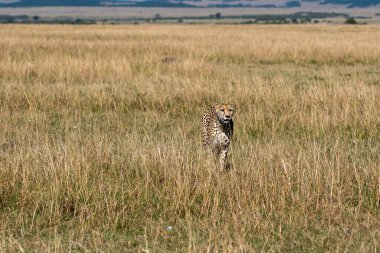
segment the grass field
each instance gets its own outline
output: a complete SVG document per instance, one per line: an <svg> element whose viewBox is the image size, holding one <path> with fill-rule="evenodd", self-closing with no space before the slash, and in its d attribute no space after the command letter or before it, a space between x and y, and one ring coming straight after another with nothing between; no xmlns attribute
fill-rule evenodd
<svg viewBox="0 0 380 253"><path fill-rule="evenodd" d="M250 252L254 251L295 252L314 251L375 252L380 250L380 213L378 199L380 187L380 26L192 26L182 25L96 26L2 25L0 32L0 252L56 251L157 252ZM234 168L231 172L219 173L201 146L200 125L203 111L215 102L231 102L236 104L235 133L229 158Z"/></svg>

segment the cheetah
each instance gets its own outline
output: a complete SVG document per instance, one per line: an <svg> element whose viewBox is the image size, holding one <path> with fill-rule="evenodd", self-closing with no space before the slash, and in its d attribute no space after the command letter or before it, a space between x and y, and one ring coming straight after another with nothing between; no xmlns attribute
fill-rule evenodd
<svg viewBox="0 0 380 253"><path fill-rule="evenodd" d="M216 104L210 108L205 111L203 115L202 126L202 140L204 146L211 149L214 155L215 159L219 161L220 170L224 170L227 169L227 156L230 143L233 133L233 122L232 117L236 108L230 104Z"/></svg>

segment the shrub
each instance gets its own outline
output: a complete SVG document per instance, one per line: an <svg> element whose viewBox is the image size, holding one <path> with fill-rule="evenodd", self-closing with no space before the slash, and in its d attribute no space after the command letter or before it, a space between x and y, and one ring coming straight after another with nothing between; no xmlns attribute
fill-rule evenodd
<svg viewBox="0 0 380 253"><path fill-rule="evenodd" d="M354 18L350 17L346 19L345 24L357 24L357 22Z"/></svg>

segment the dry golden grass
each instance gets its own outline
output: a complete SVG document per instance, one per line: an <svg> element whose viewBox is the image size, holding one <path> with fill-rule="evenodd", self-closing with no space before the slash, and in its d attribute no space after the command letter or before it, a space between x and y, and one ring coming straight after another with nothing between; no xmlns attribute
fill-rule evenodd
<svg viewBox="0 0 380 253"><path fill-rule="evenodd" d="M380 214L378 200L380 165L380 27L370 26L166 26L21 26L3 25L0 32L0 251L92 251L161 252L332 251L380 251ZM221 101L236 103L235 132L230 157L235 170L219 175L201 147L200 126L202 112L213 103Z"/></svg>

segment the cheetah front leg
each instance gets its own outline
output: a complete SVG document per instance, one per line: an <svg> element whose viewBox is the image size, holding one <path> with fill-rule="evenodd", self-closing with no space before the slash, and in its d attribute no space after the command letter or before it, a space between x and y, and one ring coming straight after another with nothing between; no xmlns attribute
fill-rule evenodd
<svg viewBox="0 0 380 253"><path fill-rule="evenodd" d="M215 164L216 163L218 163L221 153L221 149L220 146L216 146L212 148L212 152Z"/></svg>
<svg viewBox="0 0 380 253"><path fill-rule="evenodd" d="M227 161L228 147L223 148L225 149L220 150L219 157L220 171L226 170L227 168Z"/></svg>

